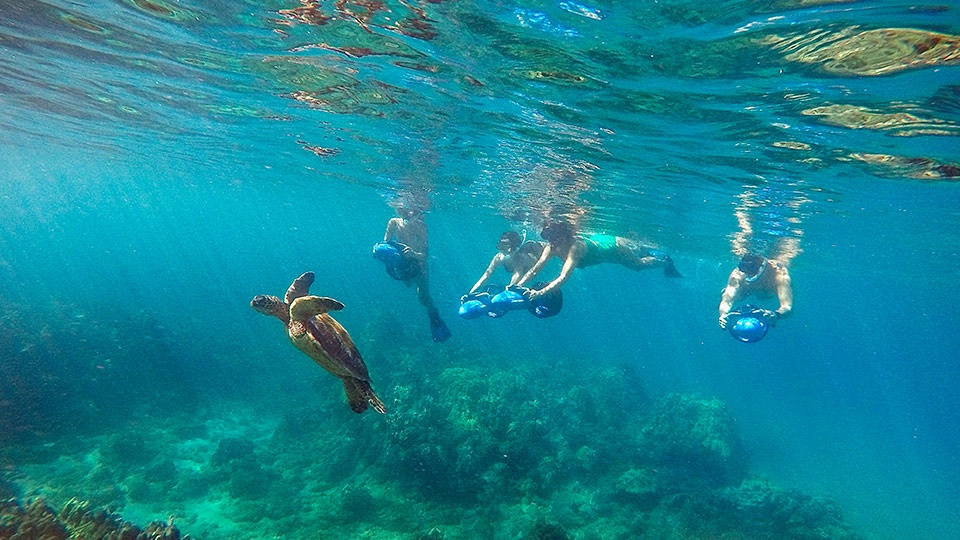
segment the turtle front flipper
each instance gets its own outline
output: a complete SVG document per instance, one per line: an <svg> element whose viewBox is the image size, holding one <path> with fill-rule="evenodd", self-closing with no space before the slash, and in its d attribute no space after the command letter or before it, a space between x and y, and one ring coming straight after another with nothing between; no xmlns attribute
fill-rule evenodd
<svg viewBox="0 0 960 540"><path fill-rule="evenodd" d="M361 379L344 379L344 386L351 409L358 413L360 413L366 410L368 403L378 412L382 414L386 414L386 409L384 404L374 392L369 382Z"/></svg>
<svg viewBox="0 0 960 540"><path fill-rule="evenodd" d="M332 298L315 296L303 296L294 300L290 307L290 315L293 320L304 320L329 311L338 311L343 309L344 305L340 302Z"/></svg>
<svg viewBox="0 0 960 540"><path fill-rule="evenodd" d="M314 281L315 275L313 272L308 271L299 276L290 286L286 292L285 297L285 301L288 305L294 300L300 297L306 296L309 292L309 288Z"/></svg>

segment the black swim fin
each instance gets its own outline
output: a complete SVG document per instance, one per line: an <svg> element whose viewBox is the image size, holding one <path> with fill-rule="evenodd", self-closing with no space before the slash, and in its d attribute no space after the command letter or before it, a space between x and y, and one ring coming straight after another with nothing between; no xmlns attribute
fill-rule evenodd
<svg viewBox="0 0 960 540"><path fill-rule="evenodd" d="M672 259L668 256L664 256L663 261L664 259L665 264L664 271L664 276L671 278L681 278L683 277L676 268L674 263Z"/></svg>
<svg viewBox="0 0 960 540"><path fill-rule="evenodd" d="M442 342L448 339L452 335L448 327L440 317L438 312L434 312L430 314L430 325L432 337L434 342Z"/></svg>

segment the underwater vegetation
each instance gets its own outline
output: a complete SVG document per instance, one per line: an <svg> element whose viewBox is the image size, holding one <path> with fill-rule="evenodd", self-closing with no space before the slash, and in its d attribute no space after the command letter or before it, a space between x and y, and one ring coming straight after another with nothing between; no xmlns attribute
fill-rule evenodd
<svg viewBox="0 0 960 540"><path fill-rule="evenodd" d="M55 302L28 306L5 300L0 307L0 401L0 442L38 440L49 434L97 432L125 423L143 412L175 409L182 412L194 403L193 389L179 374L178 361L170 345L174 340L154 316L145 311L97 307L86 308Z"/></svg>
<svg viewBox="0 0 960 540"><path fill-rule="evenodd" d="M638 373L629 365L570 358L529 358L522 362L454 346L421 345L396 331L396 321L380 320L357 332L390 414L357 416L346 406L340 385L318 370L314 383L288 392L284 399L248 397L245 404L225 401L202 404L190 413L151 418L141 413L135 429L102 428L101 434L47 442L35 455L11 445L0 450L0 463L6 464L0 491L68 503L78 492L95 505L148 516L176 516L177 527L197 538L356 538L575 538L590 539L643 538L857 538L834 503L750 475L748 448L730 411L717 399L679 394L649 396ZM49 520L65 517L42 508L8 506L7 513L20 515L30 511ZM379 333L392 334L392 341L376 339Z"/></svg>
<svg viewBox="0 0 960 540"><path fill-rule="evenodd" d="M14 498L0 502L0 539L25 540L39 539L48 540L85 539L112 540L187 540L190 536L182 536L178 528L171 523L152 522L143 528L124 521L117 516L102 510L92 510L88 504L74 500L69 501L59 512L54 511L43 499L35 499L23 505Z"/></svg>

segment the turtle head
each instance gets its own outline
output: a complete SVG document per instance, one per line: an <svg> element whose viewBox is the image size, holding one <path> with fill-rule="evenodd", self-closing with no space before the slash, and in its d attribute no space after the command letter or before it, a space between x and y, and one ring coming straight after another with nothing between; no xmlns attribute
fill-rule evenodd
<svg viewBox="0 0 960 540"><path fill-rule="evenodd" d="M263 314L276 317L285 322L289 321L289 309L287 304L275 296L269 295L258 295L253 298L250 304L253 309Z"/></svg>

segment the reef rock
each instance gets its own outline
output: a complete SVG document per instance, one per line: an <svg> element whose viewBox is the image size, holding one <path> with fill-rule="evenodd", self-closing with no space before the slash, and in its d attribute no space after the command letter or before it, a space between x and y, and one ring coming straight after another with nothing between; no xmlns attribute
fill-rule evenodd
<svg viewBox="0 0 960 540"><path fill-rule="evenodd" d="M735 422L723 403L714 399L706 400L684 395L670 395L657 402L638 438L641 461L656 469L678 489L724 486L739 483L744 477L748 464L746 451Z"/></svg>
<svg viewBox="0 0 960 540"><path fill-rule="evenodd" d="M532 489L547 492L572 474L602 473L613 462L595 459L596 455L622 455L624 441L609 434L638 430L636 410L643 408L646 400L636 376L627 367L599 369L584 380L582 371L566 371L553 366L540 369L518 367L491 372L473 368L445 368L424 394L402 385L393 391L399 402L387 419L390 441L385 459L399 465L391 468L402 481L412 483L430 496L469 500L485 493L525 492Z"/></svg>
<svg viewBox="0 0 960 540"><path fill-rule="evenodd" d="M255 446L253 442L245 439L228 437L220 440L218 447L210 461L210 470L211 480L221 482L226 481L229 493L235 498L254 500L268 496L273 488L278 476L276 472L265 467L254 450Z"/></svg>
<svg viewBox="0 0 960 540"><path fill-rule="evenodd" d="M690 497L680 513L689 527L705 537L715 536L719 531L735 531L739 537L752 538L788 538L800 540L811 540L827 538L835 540L851 540L859 538L843 520L840 510L835 503L806 495L796 490L776 487L761 479L750 479L737 486L703 493Z"/></svg>
<svg viewBox="0 0 960 540"><path fill-rule="evenodd" d="M654 469L630 469L619 476L615 484L614 495L618 501L631 504L644 511L652 509L659 501L663 495L658 471Z"/></svg>

